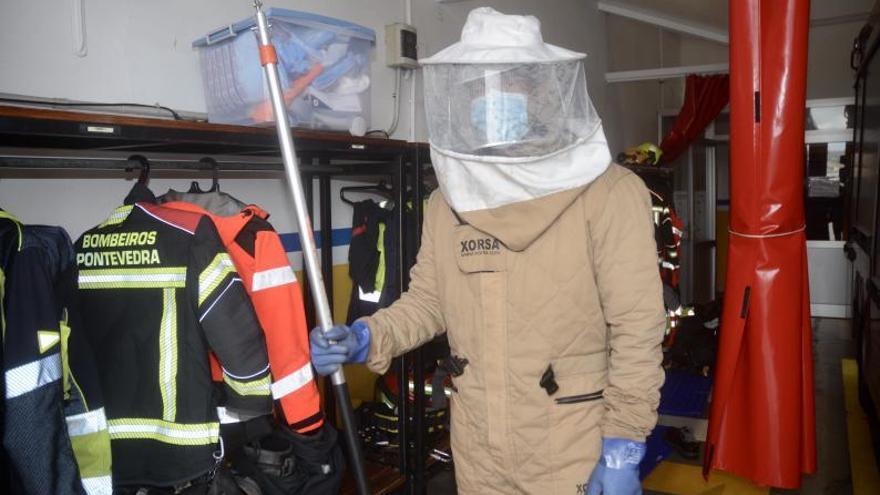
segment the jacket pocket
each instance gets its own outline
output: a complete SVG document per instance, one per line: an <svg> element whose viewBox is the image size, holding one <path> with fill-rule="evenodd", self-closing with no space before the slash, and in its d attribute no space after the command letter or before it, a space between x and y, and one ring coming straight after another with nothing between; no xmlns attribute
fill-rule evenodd
<svg viewBox="0 0 880 495"><path fill-rule="evenodd" d="M583 355L566 356L553 360L552 365L555 375L555 380L559 387L557 392L551 396L555 405L567 405L598 401L602 399L604 390L607 385L607 360L605 352L601 352Z"/></svg>

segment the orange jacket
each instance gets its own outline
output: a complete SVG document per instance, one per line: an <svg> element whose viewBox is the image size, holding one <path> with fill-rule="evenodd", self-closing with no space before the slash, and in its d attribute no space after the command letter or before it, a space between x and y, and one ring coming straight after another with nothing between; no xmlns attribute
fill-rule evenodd
<svg viewBox="0 0 880 495"><path fill-rule="evenodd" d="M294 430L303 433L316 429L323 424L323 414L320 407L320 398L311 367L307 327L301 289L278 234L266 219L270 215L255 205L248 206L238 214L230 216L217 216L194 204L183 202L163 203L165 207L196 212L209 216L214 223L253 304L265 335L273 381L272 388L273 397L280 402L284 418ZM223 380L219 365L212 355L212 370L215 381Z"/></svg>

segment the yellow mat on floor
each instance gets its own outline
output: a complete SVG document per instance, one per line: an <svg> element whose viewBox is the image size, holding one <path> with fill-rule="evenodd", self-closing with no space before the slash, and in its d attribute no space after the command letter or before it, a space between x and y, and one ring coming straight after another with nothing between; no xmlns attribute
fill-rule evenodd
<svg viewBox="0 0 880 495"><path fill-rule="evenodd" d="M842 359L842 370L847 420L847 429L853 489L853 495L869 495L880 494L880 475L878 471L872 444L867 418L859 403L858 394L858 369L856 361L852 359Z"/></svg>
<svg viewBox="0 0 880 495"><path fill-rule="evenodd" d="M718 471L712 472L708 482L703 479L701 466L667 462L660 463L643 482L643 489L675 495L769 495L769 489L765 487L758 487L747 480L731 474Z"/></svg>

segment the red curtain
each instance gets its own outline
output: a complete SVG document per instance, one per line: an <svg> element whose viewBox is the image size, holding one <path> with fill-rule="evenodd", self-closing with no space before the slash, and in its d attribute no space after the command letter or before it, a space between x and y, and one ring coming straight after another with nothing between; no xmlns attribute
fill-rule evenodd
<svg viewBox="0 0 880 495"><path fill-rule="evenodd" d="M670 163L680 156L717 116L729 102L729 77L725 74L707 76L689 75L686 79L686 87L683 106L673 126L664 138L660 146L663 152L662 160L666 163Z"/></svg>
<svg viewBox="0 0 880 495"><path fill-rule="evenodd" d="M812 347L804 221L804 126L809 0L738 0L730 2L730 66L731 104L729 253L725 294L704 467L730 471L767 487L798 488L802 473L816 472L816 455Z"/></svg>

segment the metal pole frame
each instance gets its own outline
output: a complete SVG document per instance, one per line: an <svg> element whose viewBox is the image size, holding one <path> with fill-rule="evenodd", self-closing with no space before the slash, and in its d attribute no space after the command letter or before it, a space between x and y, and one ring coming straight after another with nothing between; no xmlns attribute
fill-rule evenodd
<svg viewBox="0 0 880 495"><path fill-rule="evenodd" d="M260 61L264 68L270 92L277 133L282 154L289 192L293 202L302 246L304 262L315 306L317 321L324 332L333 327L333 319L318 257L312 225L299 172L295 150L286 108L283 101L281 85L277 67L277 55L270 39L268 21L262 9L262 1L254 0L260 50ZM362 452L349 391L342 368L331 374L331 381L337 400L337 405L343 421L345 437L349 450L350 463L359 494L367 495L369 491Z"/></svg>
<svg viewBox="0 0 880 495"><path fill-rule="evenodd" d="M414 453L413 458L415 463L413 476L412 493L419 495L426 493L426 482L425 427L424 418L426 409L424 350L422 346L413 351L414 381L414 405L413 422L414 438L413 447ZM411 184L412 211L407 217L410 221L410 235L414 235L416 240L411 245L415 247L415 252L407 252L407 264L404 272L408 273L410 267L416 263L417 252L421 237L422 211L422 167L418 146L413 146L409 154L412 172L410 176ZM405 280L409 284L409 276Z"/></svg>
<svg viewBox="0 0 880 495"><path fill-rule="evenodd" d="M409 382L408 369L409 353L398 357L396 365L398 372L398 399L397 403L398 425L398 448L399 452L398 467L400 472L405 478L404 493L409 493L411 485L410 444L410 405L408 401L409 393L408 380ZM390 282L397 285L398 293L402 294L405 287L404 283L405 275L403 232L405 225L403 219L403 212L405 208L405 163L402 155L398 155L392 164L391 176L396 206L394 217L394 221L398 227L394 241L397 246L396 259L392 261L399 267L397 279Z"/></svg>

